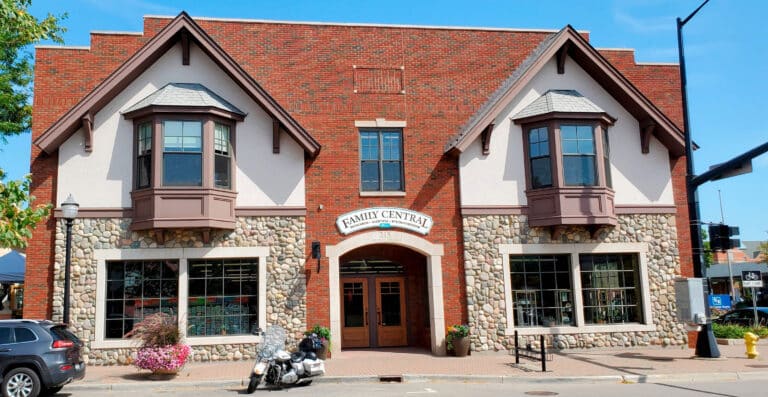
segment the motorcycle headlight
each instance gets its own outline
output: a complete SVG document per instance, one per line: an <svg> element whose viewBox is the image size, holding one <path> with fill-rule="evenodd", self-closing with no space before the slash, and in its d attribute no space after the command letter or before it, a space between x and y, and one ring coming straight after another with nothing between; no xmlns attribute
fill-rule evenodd
<svg viewBox="0 0 768 397"><path fill-rule="evenodd" d="M266 363L260 362L255 365L253 369L253 373L257 375L261 375L265 372L266 368Z"/></svg>

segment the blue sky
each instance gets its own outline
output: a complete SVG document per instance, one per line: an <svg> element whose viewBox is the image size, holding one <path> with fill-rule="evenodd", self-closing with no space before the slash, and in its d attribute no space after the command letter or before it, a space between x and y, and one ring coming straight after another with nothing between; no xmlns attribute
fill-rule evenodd
<svg viewBox="0 0 768 397"><path fill-rule="evenodd" d="M89 31L142 31L144 15L175 15L185 9L191 16L325 22L467 26L546 29L560 29L568 23L580 30L590 31L592 45L598 48L634 48L638 62L678 63L675 17L685 17L700 4L700 0L505 1L487 0L463 1L404 1L398 0L376 1L357 0L333 1L251 1L69 0L33 0L32 12L40 18L49 12L56 14L67 12L65 43L72 46L89 46ZM694 155L697 173L768 141L768 127L762 117L768 110L768 44L764 38L768 36L768 2L760 0L712 0L684 28L690 115L694 140L702 147ZM753 173L703 185L699 190L702 218L706 222L719 222L721 218L718 189L721 193L726 223L740 226L742 240L768 240L768 154L755 158ZM0 166L15 180L29 171L30 138L28 134L9 139L9 144L0 147Z"/></svg>

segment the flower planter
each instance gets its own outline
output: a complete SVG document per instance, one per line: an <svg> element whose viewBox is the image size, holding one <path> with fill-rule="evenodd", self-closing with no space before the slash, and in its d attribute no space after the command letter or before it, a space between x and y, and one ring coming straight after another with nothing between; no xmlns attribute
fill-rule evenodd
<svg viewBox="0 0 768 397"><path fill-rule="evenodd" d="M316 354L318 358L322 360L326 360L328 351L328 342L323 340L322 345L319 349L316 350Z"/></svg>
<svg viewBox="0 0 768 397"><path fill-rule="evenodd" d="M137 368L151 370L153 376L168 378L175 376L186 362L191 350L189 346L182 344L171 345L152 347L141 347L137 352L134 364Z"/></svg>
<svg viewBox="0 0 768 397"><path fill-rule="evenodd" d="M470 337L457 337L452 340L454 356L459 357L464 357L469 354L470 342Z"/></svg>

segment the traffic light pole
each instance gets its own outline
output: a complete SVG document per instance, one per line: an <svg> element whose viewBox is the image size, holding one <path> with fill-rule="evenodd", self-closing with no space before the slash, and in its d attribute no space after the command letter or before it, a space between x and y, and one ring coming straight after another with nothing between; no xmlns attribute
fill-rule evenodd
<svg viewBox="0 0 768 397"><path fill-rule="evenodd" d="M710 0L705 0L696 10L683 20L677 17L677 32L682 99L684 122L686 161L686 182L687 200L689 215L690 230L694 277L702 279L706 315L707 321L702 326L698 334L695 353L697 357L708 358L719 358L720 354L712 330L708 298L709 292L709 285L704 275L702 241L698 200L697 185L692 182L694 177L693 146L688 108L686 71L683 47L682 27Z"/></svg>
<svg viewBox="0 0 768 397"><path fill-rule="evenodd" d="M677 32L683 115L684 121L686 163L686 186L689 217L694 277L702 279L705 307L707 320L698 334L695 354L699 357L706 358L719 358L720 354L712 330L709 309L709 285L705 275L705 269L703 265L703 249L697 188L703 183L736 175L751 170L751 159L764 153L768 152L768 142L765 143L726 162L713 167L699 176L694 174L693 153L693 145L688 108L687 90L686 67L683 47L682 28L709 0L705 0L696 10L683 20L677 17Z"/></svg>

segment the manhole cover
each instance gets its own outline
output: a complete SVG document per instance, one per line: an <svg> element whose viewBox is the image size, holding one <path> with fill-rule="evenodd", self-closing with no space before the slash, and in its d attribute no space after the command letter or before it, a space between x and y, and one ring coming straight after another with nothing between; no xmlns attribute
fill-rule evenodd
<svg viewBox="0 0 768 397"><path fill-rule="evenodd" d="M549 391L528 391L523 394L535 396L555 396L559 394L560 393Z"/></svg>

